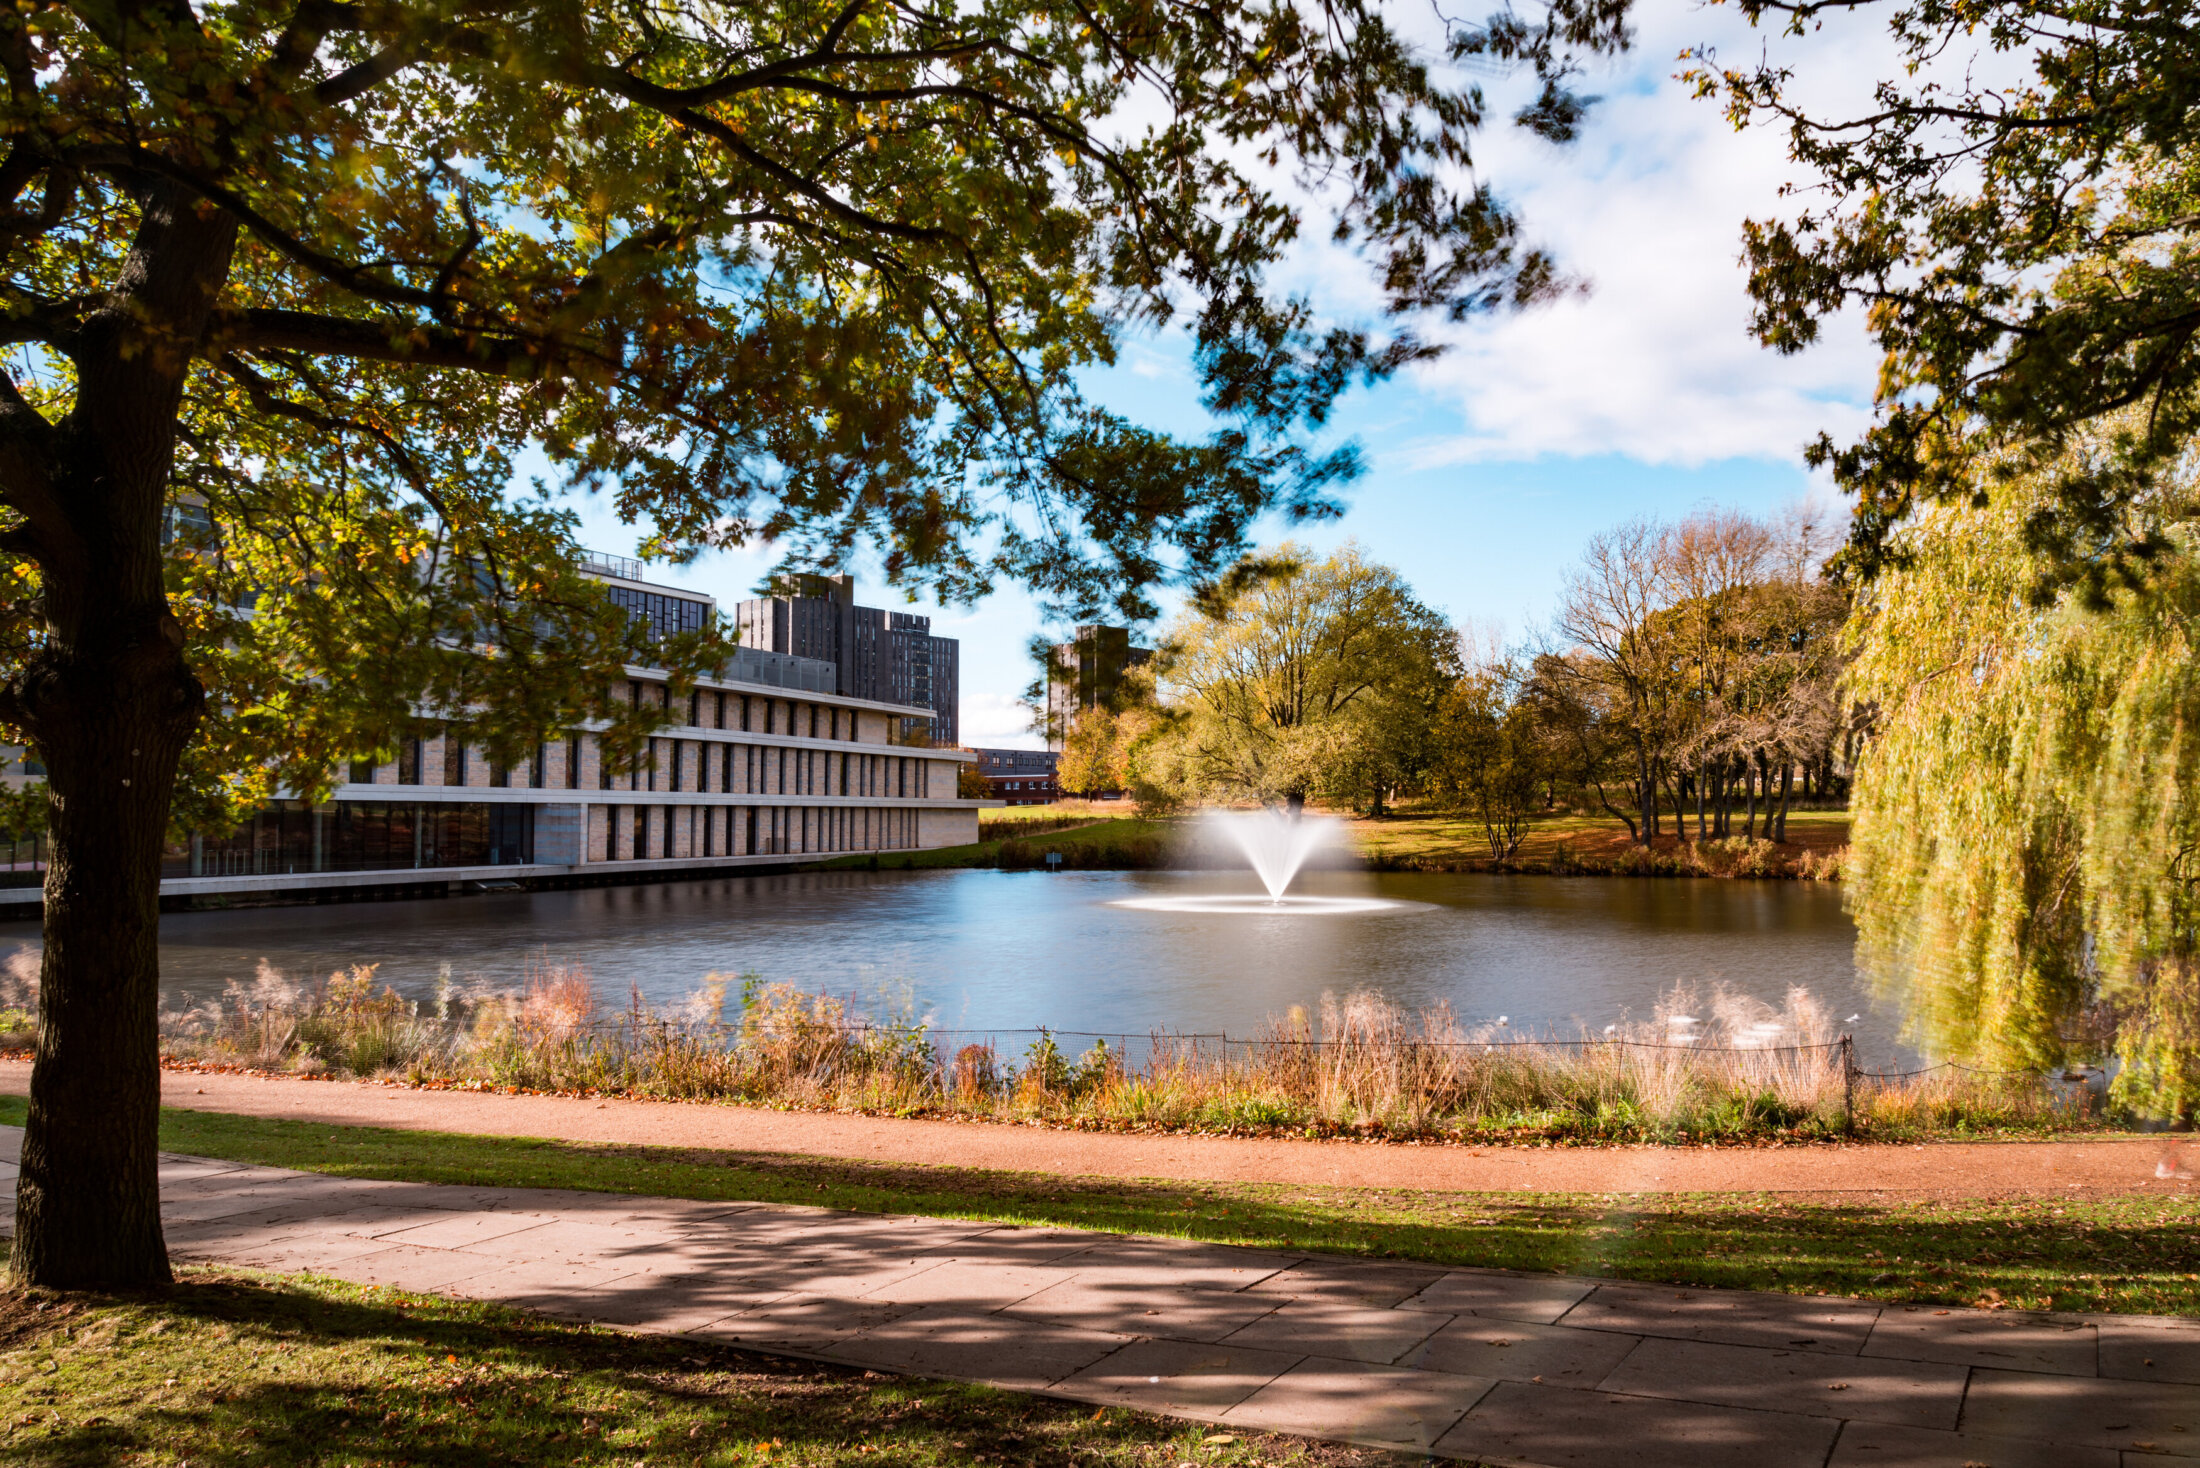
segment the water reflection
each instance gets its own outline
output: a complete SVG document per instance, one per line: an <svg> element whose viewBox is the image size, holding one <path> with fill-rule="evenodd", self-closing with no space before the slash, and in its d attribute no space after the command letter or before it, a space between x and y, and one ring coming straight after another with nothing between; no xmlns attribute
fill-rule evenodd
<svg viewBox="0 0 2200 1468"><path fill-rule="evenodd" d="M1246 873L1012 873L964 871L763 876L565 892L168 915L162 919L162 972L170 1004L202 1002L264 960L297 979L368 961L402 992L425 997L442 971L499 985L517 983L541 956L584 964L607 1001L623 1002L631 984L651 1003L677 1002L711 973L750 973L917 1011L952 1029L1029 1027L1141 1033L1155 1026L1248 1034L1263 1016L1362 984L1414 1005L1446 1000L1471 1024L1508 1016L1515 1027L1600 1030L1627 1011L1642 1017L1674 982L1720 983L1778 1004L1791 983L1812 988L1840 1019L1856 1012L1861 1060L1893 1056L1891 1017L1872 1012L1852 962L1853 931L1834 888L1814 883L1308 872L1292 890L1409 903L1396 911L1331 919L1113 907L1124 899L1246 892ZM35 924L0 925L0 945L37 945Z"/></svg>

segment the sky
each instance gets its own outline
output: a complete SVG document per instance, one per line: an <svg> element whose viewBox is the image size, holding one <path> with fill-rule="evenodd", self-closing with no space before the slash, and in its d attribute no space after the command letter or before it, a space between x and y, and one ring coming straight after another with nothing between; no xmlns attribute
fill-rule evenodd
<svg viewBox="0 0 2200 1468"><path fill-rule="evenodd" d="M1397 567L1425 601L1456 620L1521 638L1548 621L1564 576L1590 534L1636 516L1677 517L1711 504L1769 515L1828 490L1802 465L1801 447L1819 433L1851 434L1867 420L1876 358L1856 323L1838 323L1812 351L1783 359L1751 339L1740 243L1743 219L1793 212L1779 187L1795 177L1777 132L1735 132L1716 105L1693 99L1675 75L1682 50L1706 42L1734 61L1786 43L1752 32L1727 9L1647 0L1632 55L1585 78L1582 89L1600 96L1578 141L1563 149L1507 127L1493 129L1476 142L1477 167L1587 290L1553 305L1434 330L1447 354L1341 404L1333 434L1358 441L1368 467L1339 520L1297 530L1264 524L1264 543L1292 535L1321 549L1354 538L1371 557ZM906 602L858 563L860 601L930 614L935 634L960 639L963 744L1040 748L1018 699L1034 674L1025 646L1044 626L1029 599L1011 587L970 608ZM1204 436L1194 376L1177 338L1129 341L1116 366L1089 379L1091 395L1142 423ZM1377 299L1362 267L1323 242L1295 257L1277 279L1335 319L1373 323ZM1869 33L1811 36L1795 53L1806 87L1820 100L1864 96L1888 59ZM772 555L758 548L709 556L664 578L717 595L723 605L752 594ZM583 544L630 554L639 536L596 503L581 503Z"/></svg>

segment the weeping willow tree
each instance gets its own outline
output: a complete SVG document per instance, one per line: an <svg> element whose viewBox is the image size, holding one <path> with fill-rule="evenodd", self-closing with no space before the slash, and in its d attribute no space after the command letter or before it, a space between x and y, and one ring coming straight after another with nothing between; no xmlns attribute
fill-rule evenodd
<svg viewBox="0 0 2200 1468"><path fill-rule="evenodd" d="M2037 601L2047 563L2027 525L2049 499L2046 477L1997 489L1992 505L1937 505L1904 529L1903 561L1867 586L1851 623L1856 697L1881 705L1881 733L1857 780L1853 805L1859 957L1878 985L1905 1003L1916 1042L1948 1059L2008 1068L2041 1068L2081 1060L2120 1059L2115 1098L2136 1111L2190 1121L2200 1103L2200 654L2200 506L2190 481L2140 511L2168 549L2103 593Z"/></svg>

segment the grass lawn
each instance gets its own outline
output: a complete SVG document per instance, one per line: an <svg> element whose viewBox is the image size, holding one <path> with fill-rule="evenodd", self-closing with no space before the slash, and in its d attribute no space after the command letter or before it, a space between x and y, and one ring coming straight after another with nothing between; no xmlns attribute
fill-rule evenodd
<svg viewBox="0 0 2200 1468"><path fill-rule="evenodd" d="M1565 1195L1437 1193L1098 1179L755 1154L597 1145L327 1126L174 1110L163 1112L162 1146L173 1151L366 1178L591 1190L712 1200L753 1200L1170 1235L1239 1244L1703 1285L1834 1293L1910 1303L1985 1304L2107 1312L2200 1315L2200 1203L2182 1197L1939 1203L1797 1202L1755 1195ZM20 1116L21 1101L7 1100L0 1122Z"/></svg>
<svg viewBox="0 0 2200 1468"><path fill-rule="evenodd" d="M1482 825L1467 814L1408 811L1375 819L1347 817L1349 836L1364 858L1402 863L1487 863L1490 852ZM1578 862L1607 861L1626 852L1629 842L1625 824L1610 816L1565 814L1538 819L1530 826L1513 861L1520 865L1545 864L1564 851ZM1846 811L1790 811L1785 851L1830 854L1848 843L1849 819ZM1657 849L1668 852L1679 847L1678 836L1661 836Z"/></svg>
<svg viewBox="0 0 2200 1468"><path fill-rule="evenodd" d="M966 845L878 856L853 855L806 865L805 870L887 869L894 870L984 867L1035 868L1043 866L1046 851L1061 853L1064 867L1085 870L1162 868L1172 863L1179 845L1179 834L1172 822L1137 819L1127 815L1025 837L1010 836ZM1025 807L1037 822L1049 807Z"/></svg>
<svg viewBox="0 0 2200 1468"><path fill-rule="evenodd" d="M121 1297L8 1293L0 1306L0 1462L29 1465L451 1465L840 1465L1041 1464L1138 1465L1291 1463L1326 1468L1402 1462L1389 1454L1254 1434L1230 1434L1115 1409L1097 1411L974 1387L825 1367L672 1337L633 1336L543 1320L496 1307L308 1278L192 1269L169 1292Z"/></svg>

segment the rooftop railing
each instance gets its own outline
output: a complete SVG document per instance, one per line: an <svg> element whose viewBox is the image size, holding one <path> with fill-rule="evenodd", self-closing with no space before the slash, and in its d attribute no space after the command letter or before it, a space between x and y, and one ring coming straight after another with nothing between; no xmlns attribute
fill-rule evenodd
<svg viewBox="0 0 2200 1468"><path fill-rule="evenodd" d="M646 580L644 563L639 559L582 549L579 558L582 569L630 581Z"/></svg>

